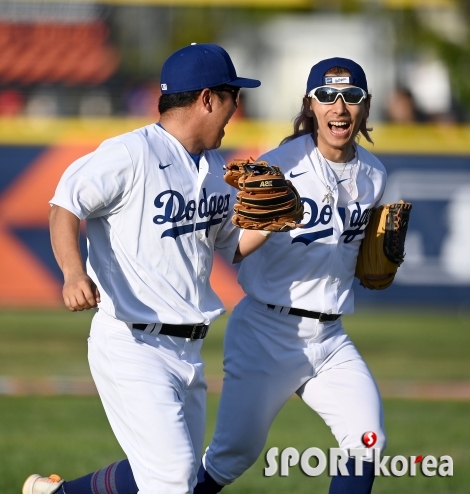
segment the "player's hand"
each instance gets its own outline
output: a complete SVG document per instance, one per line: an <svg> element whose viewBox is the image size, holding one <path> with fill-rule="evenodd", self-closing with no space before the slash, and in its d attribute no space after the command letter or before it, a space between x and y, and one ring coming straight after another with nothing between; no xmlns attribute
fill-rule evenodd
<svg viewBox="0 0 470 494"><path fill-rule="evenodd" d="M100 301L100 294L98 288L92 280L86 273L82 272L83 273L72 274L65 277L63 292L64 303L70 311L81 311L95 308Z"/></svg>

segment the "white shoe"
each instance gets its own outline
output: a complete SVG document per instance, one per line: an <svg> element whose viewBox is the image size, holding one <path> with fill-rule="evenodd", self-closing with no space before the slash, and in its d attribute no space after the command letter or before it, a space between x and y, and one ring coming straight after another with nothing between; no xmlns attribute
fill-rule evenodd
<svg viewBox="0 0 470 494"><path fill-rule="evenodd" d="M48 477L42 477L37 474L33 474L28 477L24 483L22 490L22 494L53 494L57 492L61 486L65 481L59 475L53 474Z"/></svg>

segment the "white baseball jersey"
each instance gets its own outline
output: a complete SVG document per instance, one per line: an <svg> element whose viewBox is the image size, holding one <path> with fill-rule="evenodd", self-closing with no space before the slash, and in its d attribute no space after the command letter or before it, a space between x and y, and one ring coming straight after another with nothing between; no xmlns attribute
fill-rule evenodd
<svg viewBox="0 0 470 494"><path fill-rule="evenodd" d="M321 167L312 136L306 135L291 141L260 157L273 165L279 165L298 190L305 208L304 227L285 233L277 233L257 251L242 261L239 280L247 294L231 315L226 331L224 350L224 381L215 433L203 459L204 466L213 479L221 485L230 484L252 465L263 450L271 424L281 408L295 392L324 419L343 450L363 447L361 439L365 431L374 431L378 438L376 447L383 449L386 443L380 396L372 375L343 328L341 318L331 322L289 314L286 308L291 307L320 312L339 314L353 311L353 294L351 289L359 246L372 208L381 197L385 186L386 174L381 162L358 145L355 158L345 165L323 162ZM333 192L330 202L324 200L328 184Z"/></svg>
<svg viewBox="0 0 470 494"><path fill-rule="evenodd" d="M224 311L222 303L210 286L209 277L212 268L214 248L232 263L241 232L230 221L236 191L223 181L223 158L215 151L206 151L202 153L198 169L180 142L157 125L153 124L105 141L96 151L77 160L68 168L61 179L51 203L69 210L81 220L86 219L88 246L87 272L97 285L102 296L99 308L111 316L126 322L181 324L209 323Z"/></svg>
<svg viewBox="0 0 470 494"><path fill-rule="evenodd" d="M305 226L286 233L276 233L262 248L243 260L239 275L239 282L247 294L259 301L265 303L333 314L352 313L354 305L352 286L358 251L372 208L379 202L385 188L386 172L380 161L361 146L357 146L356 158L341 180L341 186L349 192L351 199L345 207L338 203L338 186L335 175L326 162L322 162L322 171L311 135L306 135L295 139L263 155L260 159L281 167L285 175L296 187L303 201L305 212L302 222ZM327 184L332 188L333 195L330 201L324 200Z"/></svg>

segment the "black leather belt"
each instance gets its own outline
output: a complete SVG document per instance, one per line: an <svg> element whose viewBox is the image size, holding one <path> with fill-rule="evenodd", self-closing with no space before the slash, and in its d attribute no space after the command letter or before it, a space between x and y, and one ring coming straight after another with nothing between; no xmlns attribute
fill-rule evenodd
<svg viewBox="0 0 470 494"><path fill-rule="evenodd" d="M297 316L310 318L317 319L321 322L328 321L335 321L341 317L341 314L330 314L322 313L300 309L294 308L289 308L288 314ZM276 306L271 304L267 304L267 307L274 310Z"/></svg>
<svg viewBox="0 0 470 494"><path fill-rule="evenodd" d="M178 337L187 338L192 340L203 339L208 334L209 325L200 324L192 325L178 325L162 324L160 329L159 334ZM133 323L132 326L133 329L141 330L145 330L149 324L137 323Z"/></svg>

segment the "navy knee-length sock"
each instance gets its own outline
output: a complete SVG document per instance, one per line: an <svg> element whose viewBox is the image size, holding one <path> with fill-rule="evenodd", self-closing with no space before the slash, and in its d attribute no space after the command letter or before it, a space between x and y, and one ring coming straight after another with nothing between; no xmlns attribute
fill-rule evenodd
<svg viewBox="0 0 470 494"><path fill-rule="evenodd" d="M338 475L333 477L330 485L329 494L370 494L372 490L372 486L375 478L374 473L374 465L372 462L364 461L362 462L363 468L363 475L357 477L354 472L355 468L355 461L353 458L349 458L346 464L349 476Z"/></svg>
<svg viewBox="0 0 470 494"><path fill-rule="evenodd" d="M205 469L202 464L199 469L197 478L198 482L194 490L194 494L216 494L220 492L224 486L221 485L216 482Z"/></svg>
<svg viewBox="0 0 470 494"><path fill-rule="evenodd" d="M122 460L93 473L64 483L56 494L138 494L138 489L128 460ZM355 461L351 457L346 464L350 476L337 475L333 478L330 485L329 494L371 494L374 479L374 464L369 462L363 461L363 476L356 476L354 472ZM198 475L198 483L194 490L194 494L218 494L224 486L219 485L201 465Z"/></svg>
<svg viewBox="0 0 470 494"><path fill-rule="evenodd" d="M128 460L122 460L91 474L85 476L71 481L65 482L57 492L56 494L138 494L138 489ZM201 465L198 474L198 482L194 490L194 494L217 494L222 490L223 486L218 484Z"/></svg>
<svg viewBox="0 0 470 494"><path fill-rule="evenodd" d="M128 460L126 459L112 464L96 472L74 480L66 482L62 485L57 494L138 494L138 489Z"/></svg>

